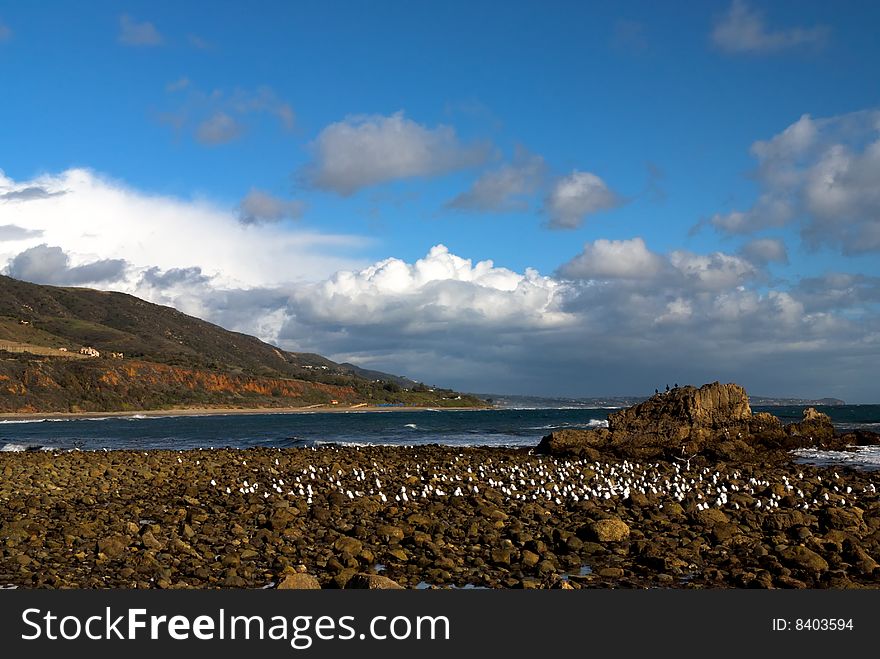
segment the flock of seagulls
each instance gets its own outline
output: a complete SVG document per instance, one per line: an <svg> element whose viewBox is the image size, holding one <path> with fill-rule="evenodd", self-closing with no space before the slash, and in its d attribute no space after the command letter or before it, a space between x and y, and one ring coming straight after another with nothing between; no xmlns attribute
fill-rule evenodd
<svg viewBox="0 0 880 659"><path fill-rule="evenodd" d="M857 490L843 484L838 473L833 472L823 480L821 475L806 476L800 472L773 485L766 479L744 476L740 470L722 471L682 464L622 462L609 463L531 455L527 459L460 452L442 464L415 457L403 466L385 467L374 459L365 460L370 466L329 466L326 459L293 468L275 458L273 467L247 467L247 460L240 460L246 474L240 481L220 485L214 478L209 483L224 495L256 495L266 498L304 499L309 506L319 494L325 496L335 492L350 500L369 498L385 504L406 504L429 501L445 501L452 497L475 496L493 489L506 502L530 502L559 506L586 501L625 501L636 495L659 498L658 508L671 501L687 507L692 504L698 510L720 509L773 511L789 496L783 507L796 507L806 511L828 505L851 506L861 497L877 495L874 483ZM327 446L312 451L341 451L338 447Z"/></svg>

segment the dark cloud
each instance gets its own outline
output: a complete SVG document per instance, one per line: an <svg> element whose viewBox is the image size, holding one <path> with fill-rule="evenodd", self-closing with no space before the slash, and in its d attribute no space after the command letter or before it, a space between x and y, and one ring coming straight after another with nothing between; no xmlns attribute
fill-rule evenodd
<svg viewBox="0 0 880 659"><path fill-rule="evenodd" d="M6 225L0 225L0 241L12 241L41 236L44 232L41 230L32 230L12 224L8 224Z"/></svg>
<svg viewBox="0 0 880 659"><path fill-rule="evenodd" d="M157 267L152 267L144 273L140 282L143 284L160 289L171 288L175 286L185 285L189 286L205 284L209 282L211 278L202 274L202 270L198 267L180 268L174 268L164 271Z"/></svg>
<svg viewBox="0 0 880 659"><path fill-rule="evenodd" d="M529 196L535 193L542 183L546 173L547 167L543 158L522 148L518 148L511 161L482 174L467 191L461 193L447 203L446 208L457 210L485 212L515 212L527 210L529 206Z"/></svg>
<svg viewBox="0 0 880 659"><path fill-rule="evenodd" d="M246 225L278 222L287 219L298 219L302 214L306 206L302 201L281 199L267 192L258 189L252 188L239 204L239 219L241 223Z"/></svg>
<svg viewBox="0 0 880 659"><path fill-rule="evenodd" d="M77 285L89 283L105 283L117 281L124 276L127 265L126 261L119 259L103 259L71 268L68 255L59 247L42 244L21 252L11 260L7 268L7 274L14 278L42 284L65 285Z"/></svg>
<svg viewBox="0 0 880 659"><path fill-rule="evenodd" d="M67 191L58 191L50 192L45 188L38 186L29 186L21 189L3 193L0 193L0 201L28 201L44 199L64 195Z"/></svg>

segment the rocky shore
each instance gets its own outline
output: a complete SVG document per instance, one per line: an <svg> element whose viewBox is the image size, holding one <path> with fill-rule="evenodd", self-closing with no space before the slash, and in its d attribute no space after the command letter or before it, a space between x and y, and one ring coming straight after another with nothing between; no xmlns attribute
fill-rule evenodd
<svg viewBox="0 0 880 659"><path fill-rule="evenodd" d="M498 449L324 447L320 449L166 452L10 453L0 459L0 584L24 587L101 587L146 588L261 587L310 583L331 588L375 583L359 574L382 574L403 586L550 587L875 587L880 585L880 502L876 490L876 474L787 464L690 464L674 462L589 461Z"/></svg>
<svg viewBox="0 0 880 659"><path fill-rule="evenodd" d="M855 588L880 586L880 502L877 473L794 464L786 450L790 444L826 447L842 442L821 417L809 412L793 429L752 414L737 392L690 389L624 412L604 432L566 431L545 437L540 451L488 448L418 447L340 447L192 451L30 452L0 454L0 586L121 588L379 588L384 587L601 588Z"/></svg>

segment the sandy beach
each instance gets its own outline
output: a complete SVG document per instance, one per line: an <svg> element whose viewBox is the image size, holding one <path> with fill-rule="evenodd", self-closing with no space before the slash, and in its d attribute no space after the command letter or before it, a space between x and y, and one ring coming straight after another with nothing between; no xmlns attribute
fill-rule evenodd
<svg viewBox="0 0 880 659"><path fill-rule="evenodd" d="M155 417L178 416L238 415L281 414L338 413L367 412L413 412L436 411L463 411L496 409L490 406L480 407L471 406L465 407L423 407L401 406L373 406L361 404L359 405L314 405L299 407L255 408L209 407L188 407L161 409L98 412L84 412L0 413L0 420L21 420L93 418L142 416Z"/></svg>

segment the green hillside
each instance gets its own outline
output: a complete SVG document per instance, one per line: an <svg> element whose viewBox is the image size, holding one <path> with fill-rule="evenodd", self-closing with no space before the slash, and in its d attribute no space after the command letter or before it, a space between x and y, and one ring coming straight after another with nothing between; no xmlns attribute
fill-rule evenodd
<svg viewBox="0 0 880 659"><path fill-rule="evenodd" d="M159 403L141 386L141 402L164 407L175 405L175 385L156 381L159 371L178 381L180 404L277 406L328 402L341 396L351 403L387 404L392 403L433 406L463 406L483 404L478 399L459 395L449 390L433 390L405 378L374 371L366 371L349 364L338 364L317 354L287 352L251 336L230 331L164 306L153 304L127 294L86 289L38 285L0 276L0 410L9 411L17 406L14 396L35 398L24 406L37 407L45 403L29 386L23 393L24 378L57 382L101 382L102 373L116 372L108 381L126 382L133 377L130 365L136 363L174 367L149 371L153 386L164 390ZM242 401L239 396L205 392L204 396L197 395L208 373L230 377L238 383L251 382L251 393L269 391ZM289 395L272 396L271 391L295 391L286 386L262 386L261 381L310 383L330 387L307 387L292 399ZM93 408L95 401L87 400L95 386L77 386L68 406ZM123 395L117 400L105 390L102 395L107 407L118 408L126 403ZM102 354L98 359L78 356L80 347L93 347ZM52 408L62 407L63 389L52 394ZM109 358L111 353L123 353L123 360ZM11 383L3 394L3 382ZM129 367L124 375L119 369Z"/></svg>

